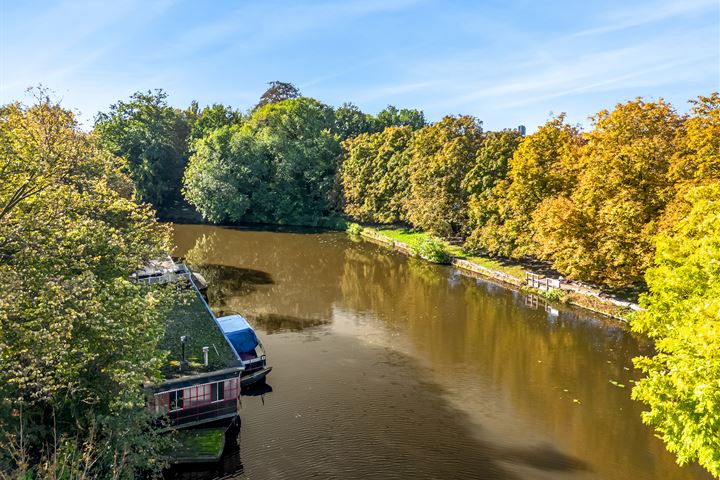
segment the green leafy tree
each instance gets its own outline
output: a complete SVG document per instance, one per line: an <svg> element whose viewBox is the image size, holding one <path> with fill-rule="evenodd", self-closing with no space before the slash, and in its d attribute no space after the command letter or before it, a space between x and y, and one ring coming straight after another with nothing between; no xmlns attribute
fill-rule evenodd
<svg viewBox="0 0 720 480"><path fill-rule="evenodd" d="M408 146L412 137L411 127L389 127L381 132L372 134L362 134L343 143L343 157L341 171L341 183L343 192L345 213L356 220L367 222L394 223L404 220L404 209L409 193L409 161Z"/></svg>
<svg viewBox="0 0 720 480"><path fill-rule="evenodd" d="M618 106L612 111L603 111L593 118L594 128L585 135L587 142L580 157L578 183L571 191L558 191L558 198L546 200L534 214L538 255L553 260L555 268L571 277L603 283L612 286L621 286L640 281L645 270L652 262L654 236L657 232L657 223L674 192L668 177L668 170L675 148L674 138L682 122L670 105L662 101L648 103L638 99Z"/></svg>
<svg viewBox="0 0 720 480"><path fill-rule="evenodd" d="M185 176L184 197L209 219L219 222L236 221L307 225L314 225L335 212L334 194L340 147L337 136L333 132L335 121L333 109L311 98L302 97L265 105L257 110L242 126L218 131L199 141Z"/></svg>
<svg viewBox="0 0 720 480"><path fill-rule="evenodd" d="M473 117L465 116L456 117L446 116L440 121L417 131L413 137L410 148L410 194L406 206L408 220L412 225L438 236L450 236L464 233L467 223L467 206L468 194L462 183L466 176L474 167L477 154L484 138L480 122Z"/></svg>
<svg viewBox="0 0 720 480"><path fill-rule="evenodd" d="M116 155L127 159L130 175L135 185L139 201L149 202L156 206L164 206L180 198L180 190L183 172L187 161L187 139L189 127L186 117L178 110L167 105L167 94L160 89L153 91L133 93L128 102L119 102L111 106L109 112L97 114L95 121L95 130L103 146Z"/></svg>
<svg viewBox="0 0 720 480"><path fill-rule="evenodd" d="M184 112L188 120L190 127L188 142L191 146L195 141L224 126L234 125L238 125L242 123L243 119L242 113L236 110L231 107L220 104L213 104L200 109L197 102L193 101L189 109Z"/></svg>
<svg viewBox="0 0 720 480"><path fill-rule="evenodd" d="M388 127L395 127L408 126L415 130L422 128L427 125L423 111L415 109L399 109L393 105L389 105L376 115L376 128L378 131Z"/></svg>
<svg viewBox="0 0 720 480"><path fill-rule="evenodd" d="M633 388L633 397L645 403L650 409L642 414L644 422L654 427L670 451L675 453L679 464L697 461L716 477L720 477L720 356L720 224L720 182L692 189L685 198L691 206L689 213L672 230L658 236L654 266L645 273L649 290L640 300L648 311L640 313L632 323L633 329L654 339L657 352L653 357L636 358L636 365L647 375Z"/></svg>
<svg viewBox="0 0 720 480"><path fill-rule="evenodd" d="M127 275L147 260L169 250L169 230L157 224L152 210L133 201L133 188L122 161L97 147L95 138L81 131L72 114L44 95L30 108L15 103L0 108L0 203L3 218L0 222L0 399L0 470L20 477L33 469L37 477L57 478L63 468L80 469L86 477L98 478L132 478L141 470L158 468L158 449L163 445L150 430L140 387L146 380L157 379L164 354L156 348L164 327L164 307L172 293L130 283Z"/></svg>
<svg viewBox="0 0 720 480"><path fill-rule="evenodd" d="M341 140L352 138L364 133L370 133L377 130L377 121L369 114L363 113L358 107L351 103L345 103L335 110L335 129Z"/></svg>
<svg viewBox="0 0 720 480"><path fill-rule="evenodd" d="M487 132L483 143L478 151L474 167L468 173L463 181L463 186L469 195L468 206L469 211L468 218L468 233L481 228L488 219L478 214L480 210L478 205L486 205L492 201L495 186L507 178L510 161L523 138L516 130L505 130L497 132Z"/></svg>
<svg viewBox="0 0 720 480"><path fill-rule="evenodd" d="M183 192L186 200L195 206L204 218L217 223L256 219L260 221L269 219L271 197L267 193L267 183L271 181L269 158L268 152L257 140L249 128L234 125L219 128L197 141L194 147L194 153L186 170Z"/></svg>
<svg viewBox="0 0 720 480"><path fill-rule="evenodd" d="M508 175L509 163L523 138L516 130L501 130L503 131L487 132L480 148L477 153L474 167L468 173L464 180L464 185L470 195L480 195L484 192L490 191L498 182Z"/></svg>
<svg viewBox="0 0 720 480"><path fill-rule="evenodd" d="M497 182L492 190L473 196L470 202L469 213L473 229L467 241L467 248L507 256L520 256L534 254L536 247L534 236L535 230L532 221L532 213L543 200L571 190L575 183L577 159L582 140L576 128L564 123L564 115L560 115L539 128L537 132L524 138L509 161L507 178Z"/></svg>

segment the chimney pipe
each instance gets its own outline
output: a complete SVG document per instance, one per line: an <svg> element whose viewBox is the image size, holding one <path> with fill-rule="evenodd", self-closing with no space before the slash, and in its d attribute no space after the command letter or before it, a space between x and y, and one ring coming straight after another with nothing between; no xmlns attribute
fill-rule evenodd
<svg viewBox="0 0 720 480"><path fill-rule="evenodd" d="M188 367L188 363L186 359L186 348L187 336L184 335L180 337L182 355L181 358L180 367L180 371L185 371Z"/></svg>
<svg viewBox="0 0 720 480"><path fill-rule="evenodd" d="M208 346L204 346L202 350L203 350L204 358L204 366L207 367L208 367L209 363L209 358L208 354L209 352L209 348Z"/></svg>

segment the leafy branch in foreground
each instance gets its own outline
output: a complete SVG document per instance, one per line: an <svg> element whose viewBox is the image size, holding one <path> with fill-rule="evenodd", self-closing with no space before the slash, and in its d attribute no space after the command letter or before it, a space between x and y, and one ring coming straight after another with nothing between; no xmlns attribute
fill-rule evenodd
<svg viewBox="0 0 720 480"><path fill-rule="evenodd" d="M657 354L653 357L638 357L635 364L648 375L638 382L633 390L633 397L647 404L651 408L643 414L643 420L655 428L670 450L676 454L678 463L683 464L696 460L716 477L720 477L720 333L720 183L691 190L686 199L693 206L688 216L679 223L673 231L658 237L655 265L646 274L650 292L641 299L648 311L634 317L633 328L637 331L646 334L655 340Z"/></svg>
<svg viewBox="0 0 720 480"><path fill-rule="evenodd" d="M174 292L131 283L127 275L149 259L169 250L169 229L157 224L152 209L134 202L133 188L121 160L98 148L94 137L79 130L73 114L45 97L31 107L13 104L0 107L0 203L3 213L0 229L0 399L0 433L4 447L0 449L0 472L11 479L31 475L37 478L133 478L139 471L159 469L161 442L155 442L139 385L158 376L163 354L156 347L164 329L164 312Z"/></svg>

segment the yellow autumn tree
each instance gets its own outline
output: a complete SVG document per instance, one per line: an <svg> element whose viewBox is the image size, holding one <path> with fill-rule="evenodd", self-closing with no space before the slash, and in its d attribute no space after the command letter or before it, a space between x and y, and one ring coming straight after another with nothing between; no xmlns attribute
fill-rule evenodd
<svg viewBox="0 0 720 480"><path fill-rule="evenodd" d="M593 119L593 130L585 134L587 141L580 158L578 182L572 192L546 199L532 215L538 256L553 261L555 268L573 278L588 280L611 286L620 286L639 281L652 260L654 250L653 238L657 231L657 222L674 193L668 174L671 159L675 151L675 136L683 121L670 105L661 99L656 102L647 102L639 99L618 105L611 111L600 111Z"/></svg>
<svg viewBox="0 0 720 480"><path fill-rule="evenodd" d="M660 222L660 227L663 231L671 228L686 216L690 209L690 203L686 200L688 191L694 187L720 181L720 95L715 92L708 96L702 96L690 101L692 108L682 127L677 130L676 139L676 151L671 160L670 171L670 179L675 185L676 192L674 198L668 206Z"/></svg>
<svg viewBox="0 0 720 480"><path fill-rule="evenodd" d="M440 121L416 131L410 143L410 155L409 172L410 193L406 205L406 212L409 222L414 226L438 236L450 236L464 233L467 222L467 204L468 194L463 183L466 176L475 166L476 156L484 138L481 123L475 118L468 116L446 116Z"/></svg>
<svg viewBox="0 0 720 480"><path fill-rule="evenodd" d="M507 178L497 183L493 189L475 193L470 200L469 214L471 223L474 227L467 241L467 248L507 256L522 256L535 252L534 227L531 221L533 210L545 199L570 190L575 182L575 167L583 139L576 128L565 123L563 113L540 127L537 132L525 138L514 153L510 161Z"/></svg>

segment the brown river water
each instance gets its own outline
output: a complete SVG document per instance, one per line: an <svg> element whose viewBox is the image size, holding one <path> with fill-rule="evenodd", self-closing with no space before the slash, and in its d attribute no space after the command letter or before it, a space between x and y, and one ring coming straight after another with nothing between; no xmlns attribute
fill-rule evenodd
<svg viewBox="0 0 720 480"><path fill-rule="evenodd" d="M222 461L217 465L185 466L168 472L169 478L306 479L634 479L710 479L697 465L678 467L659 439L640 420L642 405L630 400L630 388L639 374L633 370L631 359L650 347L616 323L579 309L554 305L445 266L431 265L341 233L258 231L200 225L174 225L175 255L184 257L211 281L208 297L215 314L242 313L256 329L265 346L273 369L265 387L243 396L239 434L229 440Z"/></svg>

